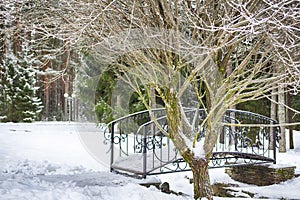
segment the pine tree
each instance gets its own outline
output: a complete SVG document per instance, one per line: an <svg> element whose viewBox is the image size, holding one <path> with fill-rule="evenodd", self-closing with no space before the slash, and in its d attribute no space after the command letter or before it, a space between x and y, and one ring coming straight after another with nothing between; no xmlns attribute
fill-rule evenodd
<svg viewBox="0 0 300 200"><path fill-rule="evenodd" d="M31 122L37 119L42 110L42 104L41 100L37 97L36 92L39 88L35 87L36 82L34 69L32 67L34 60L32 55L30 55L27 49L23 47L18 57L12 53L7 53L3 62L2 67L1 92L1 105L0 104L1 109L5 107L0 116L2 116L0 119L1 121L22 122Z"/></svg>
<svg viewBox="0 0 300 200"><path fill-rule="evenodd" d="M6 88L7 82L6 84L7 71L3 64L3 62L1 62L0 67L0 122L3 121L5 121L7 118L7 99L6 94L7 86Z"/></svg>

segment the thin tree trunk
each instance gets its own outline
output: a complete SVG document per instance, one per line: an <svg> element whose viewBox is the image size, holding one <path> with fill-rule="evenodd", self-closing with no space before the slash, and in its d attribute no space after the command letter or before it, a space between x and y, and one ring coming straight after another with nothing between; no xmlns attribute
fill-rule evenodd
<svg viewBox="0 0 300 200"><path fill-rule="evenodd" d="M293 127L291 126L287 127L289 128L289 147L290 149L294 149L293 131ZM286 115L287 123L291 123L292 121L291 113L290 109L287 108L286 111ZM291 99L290 94L287 90L286 97L286 103L288 107L291 107Z"/></svg>
<svg viewBox="0 0 300 200"><path fill-rule="evenodd" d="M49 117L49 95L50 97L49 92L49 88L48 83L49 85L48 76L49 75L45 75L44 80L44 103L45 111L44 116L47 121L48 121ZM48 68L48 63L47 66Z"/></svg>
<svg viewBox="0 0 300 200"><path fill-rule="evenodd" d="M150 99L151 103L150 105L152 109L155 109L156 107L156 99L154 87L153 89L151 86L150 91ZM153 122L151 126L151 131L154 136L156 133L156 126ZM155 116L155 112L152 113L156 119L157 116Z"/></svg>
<svg viewBox="0 0 300 200"><path fill-rule="evenodd" d="M229 77L232 73L232 62L230 61L229 60L226 68L226 76ZM234 145L235 143L234 134L233 134L229 136L229 145ZM233 119L236 119L235 114L233 111L231 114L230 112L230 123L235 123L235 120ZM230 128L232 133L235 133L236 131L236 126L231 126ZM236 105L232 105L231 107L230 105L230 109L234 109L234 110L236 109Z"/></svg>
<svg viewBox="0 0 300 200"><path fill-rule="evenodd" d="M278 104L279 102L278 109L278 114L279 124L281 124L285 123L285 109L284 104L285 106L285 100L284 87L279 87L278 90ZM286 144L285 127L281 125L280 126L281 133L280 135L279 148L279 152L283 153L286 152Z"/></svg>
<svg viewBox="0 0 300 200"><path fill-rule="evenodd" d="M66 122L68 119L68 102L67 97L65 97L64 110L64 116ZM69 94L69 87L68 83L69 85L68 81L68 77L67 80L65 82L65 89L64 87L65 94Z"/></svg>
<svg viewBox="0 0 300 200"><path fill-rule="evenodd" d="M271 111L270 115L271 119L275 120L277 119L276 115L277 117L277 103L276 105L277 100L276 89L274 89L272 90L271 99L272 99L271 104ZM271 128L270 139L270 143L269 147L270 149L274 149L274 135L273 135L275 132L275 127L273 127Z"/></svg>

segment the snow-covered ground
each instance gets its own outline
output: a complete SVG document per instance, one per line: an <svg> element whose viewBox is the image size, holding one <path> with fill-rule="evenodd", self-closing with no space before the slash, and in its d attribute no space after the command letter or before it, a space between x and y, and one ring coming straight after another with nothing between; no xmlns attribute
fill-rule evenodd
<svg viewBox="0 0 300 200"><path fill-rule="evenodd" d="M170 182L170 189L176 192L181 192L185 194L181 196L171 195L163 193L154 187L147 188L139 185L140 180L133 179L119 175L110 173L108 169L109 156L106 152L108 147L103 144L103 136L100 131L91 124L79 124L63 122L39 122L30 124L16 124L12 123L0 124L0 200L42 200L88 200L97 199L110 200L121 199L140 200L144 199L155 200L165 199L192 200L193 188L186 177L192 177L190 172L179 173L160 175L156 177L150 177L145 181L153 181L158 178L163 182ZM240 183L233 180L225 173L223 168L210 170L211 181L221 183L232 183L240 186L232 188L246 197L248 196L242 191L248 191L256 194L255 198L266 197L273 199L300 199L300 177L276 185L261 187ZM295 132L295 150L288 150L288 153L278 155L278 164L288 164L296 166L297 173L300 173L300 132ZM217 200L229 200L229 198L214 197ZM242 199L240 198L231 198L232 199Z"/></svg>

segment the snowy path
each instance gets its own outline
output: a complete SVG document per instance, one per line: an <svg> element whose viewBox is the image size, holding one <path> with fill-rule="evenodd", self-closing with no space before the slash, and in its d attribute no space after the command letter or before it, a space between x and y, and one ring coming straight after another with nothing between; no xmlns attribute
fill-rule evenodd
<svg viewBox="0 0 300 200"><path fill-rule="evenodd" d="M27 159L37 161L42 161L46 160L52 163L87 166L94 169L104 169L103 166L90 157L85 150L79 139L75 124L63 123L36 123L32 124L0 124L0 139L1 143L0 162L2 159L9 160L25 160Z"/></svg>
<svg viewBox="0 0 300 200"><path fill-rule="evenodd" d="M101 199L105 200L124 199L138 200L143 199L184 199L178 196L163 194L155 188L148 189L137 184L138 180L129 178L119 175L109 173L107 167L101 164L107 160L105 149L101 152L101 146L97 146L102 142L97 129L88 125L80 125L65 123L47 123L21 124L0 124L0 199L3 200L69 200L84 200ZM104 159L98 162L93 158ZM89 144L89 149L84 147Z"/></svg>
<svg viewBox="0 0 300 200"><path fill-rule="evenodd" d="M78 124L59 122L40 122L31 124L0 124L0 200L96 200L110 200L121 199L140 200L144 199L151 200L158 200L162 199L171 200L192 200L192 188L185 176L192 177L190 172L160 175L159 178L163 181L168 181L172 190L188 194L188 196L180 196L170 195L162 193L153 187L147 188L138 185L138 180L110 173L109 174L107 165L109 160L107 153L107 146L103 145L103 137L93 125L89 124ZM296 178L286 182L271 186L261 187L239 183L232 180L224 173L224 169L212 169L210 172L212 182L237 183L240 187L234 189L238 191L249 191L257 194L257 199L262 196L277 199L283 197L287 199L300 199L300 178ZM286 154L278 154L278 163L290 164L298 166L296 170L300 172L300 132L295 135L295 150L290 151ZM216 200L229 200L230 198L215 197ZM154 177L150 177L147 181L153 181Z"/></svg>

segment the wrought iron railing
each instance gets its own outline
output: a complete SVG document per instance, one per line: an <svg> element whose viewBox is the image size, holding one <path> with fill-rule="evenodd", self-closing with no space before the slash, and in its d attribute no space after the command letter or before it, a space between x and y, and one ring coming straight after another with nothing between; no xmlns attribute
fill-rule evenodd
<svg viewBox="0 0 300 200"><path fill-rule="evenodd" d="M183 160L170 140L164 135L162 130L156 125L159 124L162 129L167 132L168 128L167 122L165 114L165 109L153 109L152 112L156 119L152 122L148 111L143 111L129 115L113 121L109 123L105 132L105 143L110 145L111 162L110 163L111 171L124 172L144 177L151 174L166 173L190 170L188 166ZM276 121L261 115L249 112L237 110L228 110L223 118L224 125L220 133L212 155L210 161L210 168L229 166L272 162L276 163L276 142L279 128L273 125L279 124ZM196 113L196 109L186 108L185 111L187 117L190 122L196 119L196 130L201 128L200 133L200 137L205 137L205 126L200 126L206 116L205 111L200 109Z"/></svg>

